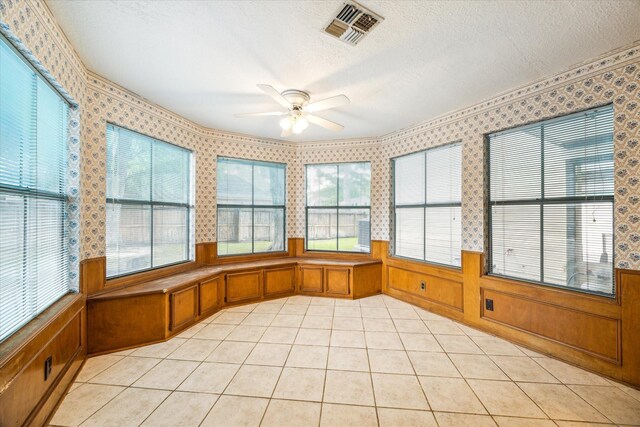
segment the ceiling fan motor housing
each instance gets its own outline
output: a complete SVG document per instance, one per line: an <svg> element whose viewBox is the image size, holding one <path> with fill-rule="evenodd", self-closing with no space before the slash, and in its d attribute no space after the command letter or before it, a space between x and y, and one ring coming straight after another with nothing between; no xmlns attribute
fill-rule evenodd
<svg viewBox="0 0 640 427"><path fill-rule="evenodd" d="M294 106L301 106L306 103L310 100L310 96L308 92L300 90L294 89L289 89L282 92L282 96Z"/></svg>

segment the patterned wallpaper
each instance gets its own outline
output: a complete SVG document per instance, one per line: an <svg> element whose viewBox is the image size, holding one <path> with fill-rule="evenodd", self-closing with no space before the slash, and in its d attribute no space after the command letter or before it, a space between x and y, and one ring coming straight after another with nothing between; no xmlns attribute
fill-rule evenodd
<svg viewBox="0 0 640 427"><path fill-rule="evenodd" d="M372 165L372 239L388 240L390 232L390 158L455 141L463 142L463 250L481 251L485 248L486 230L484 155L484 134L612 102L615 112L615 244L616 267L640 269L640 43L590 61L559 74L504 93L472 106L379 138L294 144L289 142L262 139L204 128L152 103L86 70L45 4L40 0L1 0L0 18L26 46L79 105L81 120L81 223L82 233L81 258L104 256L106 123L111 122L193 150L196 162L196 242L204 242L216 240L215 160L218 155L287 163L287 224L289 237L302 237L304 233L304 164L370 160Z"/></svg>

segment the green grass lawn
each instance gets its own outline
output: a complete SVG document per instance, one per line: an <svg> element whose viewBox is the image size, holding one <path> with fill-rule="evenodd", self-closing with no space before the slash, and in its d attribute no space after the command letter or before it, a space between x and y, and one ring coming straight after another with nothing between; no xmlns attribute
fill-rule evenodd
<svg viewBox="0 0 640 427"><path fill-rule="evenodd" d="M218 254L221 255L248 254L252 252L252 247L251 242L218 242ZM313 240L309 241L308 250L329 251L336 251L336 239L324 239L322 240ZM340 238L340 250L345 251L360 251L357 241L357 237L352 237L348 238ZM271 243L267 241L259 241L255 243L255 252L262 252L267 251Z"/></svg>

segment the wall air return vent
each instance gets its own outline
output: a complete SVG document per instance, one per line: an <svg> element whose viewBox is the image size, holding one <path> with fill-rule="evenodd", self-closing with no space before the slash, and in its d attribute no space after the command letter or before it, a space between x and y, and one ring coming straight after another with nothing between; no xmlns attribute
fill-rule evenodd
<svg viewBox="0 0 640 427"><path fill-rule="evenodd" d="M324 29L326 33L351 45L356 45L384 19L378 15L359 4L354 1L346 1L340 8L334 17L332 17Z"/></svg>

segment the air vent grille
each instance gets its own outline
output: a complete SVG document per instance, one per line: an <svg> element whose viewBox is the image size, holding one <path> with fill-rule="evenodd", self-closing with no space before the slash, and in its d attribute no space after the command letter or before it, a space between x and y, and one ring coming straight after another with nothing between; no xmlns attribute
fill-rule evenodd
<svg viewBox="0 0 640 427"><path fill-rule="evenodd" d="M384 19L378 15L359 4L354 1L346 1L335 15L323 29L326 33L351 45L356 45Z"/></svg>

